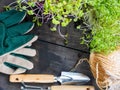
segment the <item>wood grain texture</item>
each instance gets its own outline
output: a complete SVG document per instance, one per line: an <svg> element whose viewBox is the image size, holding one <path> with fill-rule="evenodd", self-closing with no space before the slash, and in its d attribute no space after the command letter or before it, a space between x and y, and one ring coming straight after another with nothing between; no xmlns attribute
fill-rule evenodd
<svg viewBox="0 0 120 90"><path fill-rule="evenodd" d="M21 74L17 75L12 75L10 76L10 80L8 81L16 83L15 82L17 83L18 81L19 83L23 82L36 83L54 83L55 81L55 77L53 75L41 74L43 75L39 74Z"/></svg>
<svg viewBox="0 0 120 90"><path fill-rule="evenodd" d="M82 31L80 30L75 29L74 24L74 22L71 22L68 26L63 28L64 27L61 27L61 31L63 34L68 33L68 38L67 36L68 43L66 46L64 43L65 40L59 35L58 31L54 32L53 33L50 29L51 25L50 24L52 23L49 22L44 24L40 27L35 29L37 30L37 33L39 35L39 39L42 40L54 43L65 46L80 50L88 52L89 50L89 48L85 45L80 44L80 40L81 42L80 38L84 35L82 35Z"/></svg>
<svg viewBox="0 0 120 90"><path fill-rule="evenodd" d="M53 86L52 85L51 90L95 90L93 86L73 86L67 85L64 85L60 86Z"/></svg>

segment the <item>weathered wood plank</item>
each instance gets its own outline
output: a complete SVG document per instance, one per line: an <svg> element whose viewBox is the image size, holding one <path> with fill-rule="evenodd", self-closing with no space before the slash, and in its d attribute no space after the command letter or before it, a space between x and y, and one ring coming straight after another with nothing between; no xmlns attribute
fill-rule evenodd
<svg viewBox="0 0 120 90"><path fill-rule="evenodd" d="M55 45L54 45L47 43L38 41L33 44L34 49L35 47L37 51L37 56L33 58L31 58L31 60L34 64L34 68L25 73L35 73L33 74L39 73L40 75L40 73L44 74L42 73L57 75L55 76L60 75L61 71L70 71L74 66L77 62L79 60L78 53L80 53L79 51L74 50L67 48ZM2 90L19 90L20 84L13 84L8 81L8 76L6 75L1 74L0 77L1 79L0 80L1 84L0 82L0 87L4 89L0 89ZM91 78L93 78L91 73L90 70L89 66L87 62L85 62L78 66L78 67L75 71L83 73L87 75ZM81 53L80 56L81 54L81 58L85 58L86 56L86 59L89 55L85 53ZM93 82L92 80L87 84L91 84ZM3 85L4 83L5 85L5 86ZM46 84L45 84L46 86L48 85Z"/></svg>
<svg viewBox="0 0 120 90"><path fill-rule="evenodd" d="M73 48L84 51L89 51L89 48L85 45L81 45L80 42L81 40L80 39L83 35L82 36L82 31L75 29L74 24L74 22L71 22L67 27L63 28L61 26L61 30L63 33L66 32L68 33L68 39L67 37L68 41L68 43L66 46L64 43L65 40L59 35L58 31L54 32L53 33L50 29L50 27L49 23L47 24L45 24L41 26L36 28L35 31L36 29L38 33L37 34L39 35L39 39L42 40L43 40L54 43L65 46Z"/></svg>

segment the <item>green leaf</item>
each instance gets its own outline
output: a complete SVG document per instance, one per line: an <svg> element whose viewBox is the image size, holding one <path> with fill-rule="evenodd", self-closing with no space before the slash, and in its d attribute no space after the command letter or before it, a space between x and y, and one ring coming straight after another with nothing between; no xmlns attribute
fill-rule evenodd
<svg viewBox="0 0 120 90"><path fill-rule="evenodd" d="M68 32L65 36L66 39L68 36Z"/></svg>
<svg viewBox="0 0 120 90"><path fill-rule="evenodd" d="M33 15L35 13L31 10L27 10L27 12L29 15Z"/></svg>
<svg viewBox="0 0 120 90"><path fill-rule="evenodd" d="M63 5L66 5L68 3L65 1L63 1Z"/></svg>
<svg viewBox="0 0 120 90"><path fill-rule="evenodd" d="M35 2L30 2L29 0L28 4L29 6L34 7L35 6Z"/></svg>
<svg viewBox="0 0 120 90"><path fill-rule="evenodd" d="M66 4L66 10L69 10L73 8L72 6L68 4L67 6Z"/></svg>
<svg viewBox="0 0 120 90"><path fill-rule="evenodd" d="M37 21L37 25L40 26L42 25L39 21L38 19Z"/></svg>
<svg viewBox="0 0 120 90"><path fill-rule="evenodd" d="M56 19L62 20L64 18L62 16L58 14L56 17L58 18Z"/></svg>
<svg viewBox="0 0 120 90"><path fill-rule="evenodd" d="M57 29L54 27L49 30L53 31L56 31Z"/></svg>
<svg viewBox="0 0 120 90"><path fill-rule="evenodd" d="M85 44L85 41L83 40L79 43L81 44Z"/></svg>
<svg viewBox="0 0 120 90"><path fill-rule="evenodd" d="M64 43L66 46L68 44L68 40L65 40Z"/></svg>
<svg viewBox="0 0 120 90"><path fill-rule="evenodd" d="M61 21L59 21L54 18L52 19L52 23L56 25L61 23L59 22Z"/></svg>
<svg viewBox="0 0 120 90"><path fill-rule="evenodd" d="M74 22L77 22L78 18L74 18L74 20L73 18Z"/></svg>
<svg viewBox="0 0 120 90"><path fill-rule="evenodd" d="M28 8L25 6L23 6L22 9L25 10Z"/></svg>
<svg viewBox="0 0 120 90"><path fill-rule="evenodd" d="M81 17L84 15L83 11L79 11L78 16Z"/></svg>
<svg viewBox="0 0 120 90"><path fill-rule="evenodd" d="M35 22L37 21L37 18L35 17L34 16L32 21Z"/></svg>
<svg viewBox="0 0 120 90"><path fill-rule="evenodd" d="M62 7L64 5L62 3L58 3L57 7Z"/></svg>
<svg viewBox="0 0 120 90"><path fill-rule="evenodd" d="M17 3L21 3L21 0L17 0Z"/></svg>
<svg viewBox="0 0 120 90"><path fill-rule="evenodd" d="M77 29L80 29L81 27L81 25L79 25L78 24Z"/></svg>
<svg viewBox="0 0 120 90"><path fill-rule="evenodd" d="M64 28L65 26L66 28L67 24L66 22L62 22L61 24Z"/></svg>
<svg viewBox="0 0 120 90"><path fill-rule="evenodd" d="M4 6L5 10L10 10L10 6Z"/></svg>
<svg viewBox="0 0 120 90"><path fill-rule="evenodd" d="M64 27L67 26L69 23L69 21L70 23L72 19L64 18L64 21L60 24Z"/></svg>

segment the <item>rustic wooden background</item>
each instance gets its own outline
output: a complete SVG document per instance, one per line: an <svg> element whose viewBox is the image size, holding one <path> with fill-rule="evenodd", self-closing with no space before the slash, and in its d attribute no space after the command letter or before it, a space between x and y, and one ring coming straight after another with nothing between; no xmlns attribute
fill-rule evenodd
<svg viewBox="0 0 120 90"><path fill-rule="evenodd" d="M36 49L37 51L37 55L33 58L31 58L31 60L34 64L34 68L32 70L25 72L27 73L31 73L38 74L42 73L51 74L58 76L60 75L61 71L70 71L75 65L78 61L80 59L84 58L88 58L89 60L89 49L84 45L80 45L80 38L82 35L81 31L80 30L76 30L74 26L76 24L73 22L66 27L65 28L61 28L62 32L68 32L69 35L68 38L69 43L66 46L64 43L64 39L59 36L58 32L51 32L50 29L49 30L51 24L50 23L46 23L43 25L39 27L37 26L29 33L32 34L37 34L39 37L39 39L34 43L32 47ZM20 88L21 84L11 83L9 81L9 75L5 75L1 73L0 74L0 90L20 90ZM96 85L95 81L90 71L90 70L89 66L87 62L84 62L78 66L75 70L77 72L79 72L83 73L87 75L91 78L91 81L86 84L88 85L94 85L96 88L96 90L99 90ZM4 6L16 0L0 0L0 12L2 12L4 10L3 7ZM36 84L39 85L47 87L53 84ZM30 20L30 17L27 17L26 20Z"/></svg>

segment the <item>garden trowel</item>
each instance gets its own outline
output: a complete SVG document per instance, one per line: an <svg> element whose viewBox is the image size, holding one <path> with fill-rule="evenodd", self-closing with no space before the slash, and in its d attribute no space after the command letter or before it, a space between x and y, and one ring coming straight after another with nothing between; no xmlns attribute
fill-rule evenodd
<svg viewBox="0 0 120 90"><path fill-rule="evenodd" d="M78 83L83 84L89 81L91 79L89 77L81 73L69 72L63 72L62 71L61 76L55 77L57 76L46 74L25 74L11 75L10 78L10 82L21 82L36 83L51 83L58 82L62 84L71 84Z"/></svg>

